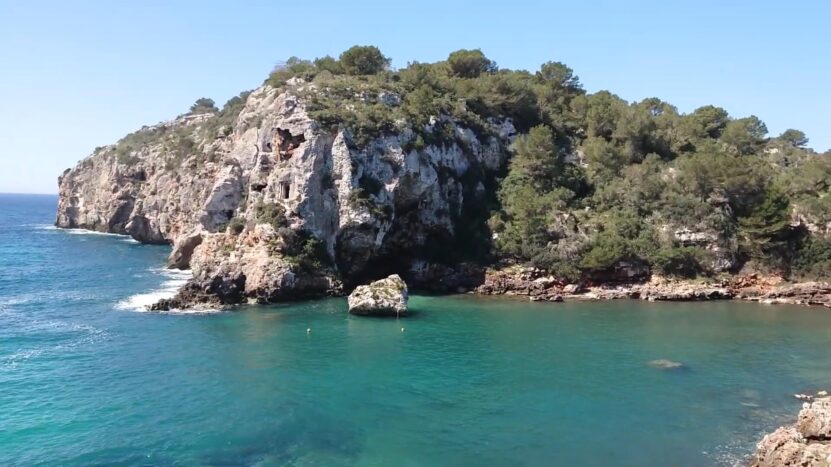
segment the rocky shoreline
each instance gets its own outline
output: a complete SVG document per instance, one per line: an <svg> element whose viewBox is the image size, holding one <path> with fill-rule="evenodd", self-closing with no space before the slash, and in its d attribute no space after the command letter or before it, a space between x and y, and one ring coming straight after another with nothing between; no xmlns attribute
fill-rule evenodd
<svg viewBox="0 0 831 467"><path fill-rule="evenodd" d="M431 277L434 281L422 282L417 290L430 293L467 293L479 295L523 297L535 302L553 302L607 300L685 301L734 300L752 301L764 304L782 304L831 307L831 283L819 282L784 283L782 279L752 275L732 277L720 280L690 280L670 279L654 276L649 281L640 283L578 284L566 283L533 268L515 267L481 270L466 265L464 272L454 271L450 274L437 274ZM175 297L162 300L150 307L150 311L164 311L174 309L220 309L227 304L218 299L217 290L222 290L221 296L239 298L238 303L243 303L243 282L230 280L203 287L193 280L185 285ZM333 296L348 296L348 292L341 284L337 284L324 295ZM314 298L322 295L312 293L308 295L285 297L286 301Z"/></svg>
<svg viewBox="0 0 831 467"><path fill-rule="evenodd" d="M590 300L635 299L650 301L691 301L736 299L771 304L809 305L831 307L831 283L817 282L784 283L781 279L773 277L763 277L753 274L729 277L721 280L688 280L670 279L654 276L648 282L599 284L583 283L574 284L562 282L538 269L517 266L486 271L483 283L474 289L475 293L485 295L503 295L524 296L533 301L561 302L567 300Z"/></svg>
<svg viewBox="0 0 831 467"><path fill-rule="evenodd" d="M821 391L813 402L805 402L794 424L783 426L766 436L758 443L756 452L750 463L750 467L775 467L790 466L813 467L826 467L831 465L831 397L827 397L827 392Z"/></svg>

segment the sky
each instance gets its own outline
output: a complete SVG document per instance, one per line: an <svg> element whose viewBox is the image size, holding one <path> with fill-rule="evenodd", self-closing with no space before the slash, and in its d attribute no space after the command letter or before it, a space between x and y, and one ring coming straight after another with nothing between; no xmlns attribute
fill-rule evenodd
<svg viewBox="0 0 831 467"><path fill-rule="evenodd" d="M99 146L112 143L131 131L184 113L198 97L212 97L219 105L242 91L258 87L276 63L292 56L307 58L337 54L353 45L377 45L399 68L411 61L431 62L444 59L454 49L478 48L504 68L535 70L547 60L561 61L573 68L588 92L606 89L629 101L658 96L687 113L704 104L719 105L736 117L755 115L765 121L772 136L792 127L804 131L817 151L831 150L831 35L828 31L831 3L823 0L786 2L761 0L631 1L489 1L426 0L405 2L381 1L313 1L109 0L93 1L0 0L0 192L29 193L57 193L57 176Z"/></svg>

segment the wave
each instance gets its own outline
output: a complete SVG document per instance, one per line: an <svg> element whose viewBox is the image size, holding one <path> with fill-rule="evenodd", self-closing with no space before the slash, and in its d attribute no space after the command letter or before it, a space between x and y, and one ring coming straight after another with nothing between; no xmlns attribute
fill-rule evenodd
<svg viewBox="0 0 831 467"><path fill-rule="evenodd" d="M48 224L36 224L32 226L37 230L58 231L73 235L86 235L109 236L121 238L135 241L131 236L124 234L110 233L78 228L62 228Z"/></svg>
<svg viewBox="0 0 831 467"><path fill-rule="evenodd" d="M136 294L128 297L116 303L115 309L140 312L149 312L148 307L162 299L172 298L181 289L193 275L190 270L157 269L151 269L151 273L162 275L167 279L158 288L148 292ZM221 310L206 309L192 310L181 310L177 309L168 311L167 313L180 314L197 314L214 313Z"/></svg>

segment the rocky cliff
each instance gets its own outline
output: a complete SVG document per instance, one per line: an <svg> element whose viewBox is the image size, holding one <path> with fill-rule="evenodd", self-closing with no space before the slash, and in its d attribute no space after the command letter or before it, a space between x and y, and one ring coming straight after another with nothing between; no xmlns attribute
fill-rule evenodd
<svg viewBox="0 0 831 467"><path fill-rule="evenodd" d="M491 120L488 137L480 137L464 124L449 118L433 119L420 129L405 123L359 146L343 126L325 126L309 116L307 95L315 92L314 85L295 80L279 89L266 84L221 111L182 116L175 120L143 129L110 146L101 148L59 178L60 196L56 225L65 228L81 228L129 235L143 243L172 243L171 266L194 271L192 281L175 299L158 305L163 308L193 305L198 302L215 303L266 302L331 293L349 285L397 272L412 284L441 283L436 274L452 273L435 247L465 240L456 238L460 220L478 222L466 213L487 201L485 185L503 165L515 131L510 119ZM440 124L449 138L424 144L418 136ZM376 96L384 105L394 107L401 101L397 95Z"/></svg>
<svg viewBox="0 0 831 467"><path fill-rule="evenodd" d="M756 452L750 463L751 467L777 467L792 466L815 467L826 467L831 464L831 398L825 397L820 397L812 402L805 402L796 423L781 427L766 436L758 443Z"/></svg>
<svg viewBox="0 0 831 467"><path fill-rule="evenodd" d="M437 63L411 63L405 68L390 70L390 60L373 46L353 46L338 58L290 59L270 73L263 87L230 100L220 111L210 99L199 99L185 116L132 133L113 145L101 148L60 178L60 205L56 225L127 234L145 243L172 243L170 266L193 270L194 278L178 298L159 307L209 303L267 302L329 293L397 273L413 287L447 291L478 289L484 293L518 293L542 300L574 295L568 290L589 288L596 297L636 296L655 300L739 297L770 302L831 304L827 283L831 275L831 152L820 154L807 147L807 136L795 129L770 138L763 122L754 116L735 118L716 106L703 106L686 115L657 98L630 103L607 91L587 94L570 68L560 62L545 62L536 72L502 69L477 50L458 50ZM818 281L814 285L772 289L731 283L755 275L791 281ZM537 270L532 275L511 272L516 268ZM672 279L666 284L656 284L655 276Z"/></svg>

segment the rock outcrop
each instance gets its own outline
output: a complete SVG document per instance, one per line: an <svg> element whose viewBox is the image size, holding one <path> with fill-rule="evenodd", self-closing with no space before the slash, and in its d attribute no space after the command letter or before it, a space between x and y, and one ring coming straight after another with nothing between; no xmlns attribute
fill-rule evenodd
<svg viewBox="0 0 831 467"><path fill-rule="evenodd" d="M795 424L781 427L766 436L758 443L756 452L750 464L753 467L780 467L789 466L812 467L826 467L831 465L831 398L821 397L810 403L805 403Z"/></svg>
<svg viewBox="0 0 831 467"><path fill-rule="evenodd" d="M819 305L827 307L831 307L831 283L823 282L806 282L802 283L788 284L778 286L764 286L753 284L741 289L738 296L743 299L769 304Z"/></svg>
<svg viewBox="0 0 831 467"><path fill-rule="evenodd" d="M648 282L637 283L585 284L586 283L568 284L535 268L513 266L508 268L487 270L482 284L474 290L484 295L513 295L526 296L532 301L546 301L557 302L566 299L593 299L602 300L630 298L651 301L687 301L725 299L733 298L736 292L723 283L703 281L679 280L668 280L654 275Z"/></svg>
<svg viewBox="0 0 831 467"><path fill-rule="evenodd" d="M347 129L319 124L307 111L308 96L316 91L313 85L297 80L280 89L266 85L250 93L237 107L214 114L189 115L141 130L112 145L103 147L61 176L57 226L131 235L140 242L174 244L169 266L193 271L193 281L174 299L158 305L163 308L208 300L217 303L268 302L338 293L343 289L398 271L414 284L435 285L445 292L470 289L477 284L465 270L436 261L435 245L452 243L467 209L485 202L484 184L504 166L515 131L510 120L493 120L490 130L475 132L448 117L434 119L424 128L414 128L406 123L358 146ZM422 144L419 135L440 122L446 138ZM385 96L384 105L399 105L398 96Z"/></svg>
<svg viewBox="0 0 831 467"><path fill-rule="evenodd" d="M408 291L406 283L397 275L392 275L386 278L375 281L367 285L358 286L348 297L349 313L360 315L383 316L403 316L407 314Z"/></svg>

